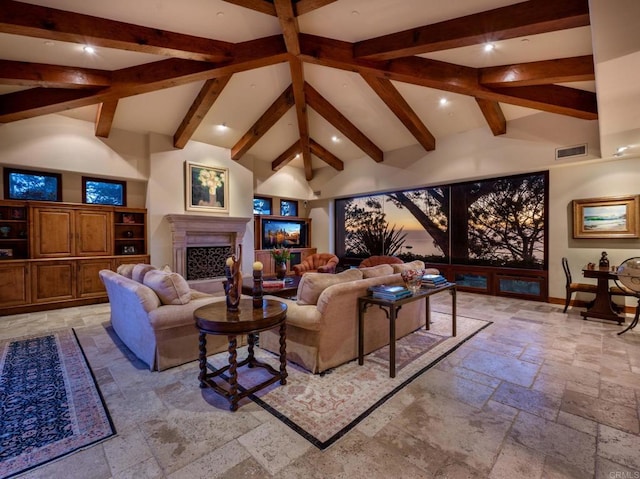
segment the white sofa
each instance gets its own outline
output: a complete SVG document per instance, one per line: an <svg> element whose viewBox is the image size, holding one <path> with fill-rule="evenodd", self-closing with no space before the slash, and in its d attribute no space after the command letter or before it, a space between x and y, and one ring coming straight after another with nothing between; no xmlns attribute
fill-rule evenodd
<svg viewBox="0 0 640 479"><path fill-rule="evenodd" d="M297 300L273 298L284 302L288 306L287 317L287 358L315 374L357 358L358 340L358 311L357 298L366 295L370 286L382 284L402 284L400 273L401 269L424 268L422 260L408 263L390 265L384 264L368 268L352 269L337 274L305 273L299 283ZM365 315L366 324L364 341L365 355L389 343L389 322L383 310L370 306ZM416 301L401 306L396 323L396 337L399 338L425 325L425 301ZM279 350L279 337L276 331L260 332L260 346L277 354ZM437 274L439 270L427 269L429 273Z"/></svg>
<svg viewBox="0 0 640 479"><path fill-rule="evenodd" d="M193 314L196 309L212 302L225 301L225 296L215 296L189 289L187 282L178 274L160 270L150 265L121 265L116 273L110 270L102 270L98 273L106 288L111 310L111 324L117 335L132 352L152 370L162 370L198 359L199 349L198 333ZM207 335L207 354L226 350L228 346L228 337Z"/></svg>

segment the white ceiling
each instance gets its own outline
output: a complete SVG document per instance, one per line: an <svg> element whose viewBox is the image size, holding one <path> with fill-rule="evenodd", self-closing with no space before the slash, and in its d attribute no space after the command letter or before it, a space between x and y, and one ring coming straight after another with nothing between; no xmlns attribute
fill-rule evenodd
<svg viewBox="0 0 640 479"><path fill-rule="evenodd" d="M277 18L218 0L31 0L24 2L160 29L235 43L282 33ZM339 0L297 18L301 32L352 42L517 3L512 0ZM193 135L194 140L231 148L291 82L288 63L284 63L235 74ZM311 64L304 64L304 78L384 152L416 144L415 139L358 74ZM487 53L478 45L421 55L427 58L473 67L484 67L593 54L591 27L582 27L563 31L496 42L494 51ZM0 33L0 59L111 70L162 60L160 56L99 47L94 55L86 55L81 45ZM112 128L141 132L154 132L173 136L203 84L195 83L120 99ZM394 81L396 87L436 139L464 131L488 126L474 98ZM293 108L248 151L257 160L270 163L300 137ZM363 155L362 151L342 135L322 117L309 108L309 124L312 138L345 162ZM540 112L531 109L501 104L508 125L509 120ZM67 111L67 115L89 121L95 121L97 105ZM620 94L637 96L639 89L635 81L628 80L618 90ZM596 92L596 82L579 82L565 85ZM0 85L0 95L26 88L13 85ZM313 168L327 165L314 157ZM441 107L439 100L447 97L448 104ZM292 166L302 166L302 160L293 160ZM223 131L216 127L223 123L229 128ZM335 135L339 136L337 143L330 139Z"/></svg>

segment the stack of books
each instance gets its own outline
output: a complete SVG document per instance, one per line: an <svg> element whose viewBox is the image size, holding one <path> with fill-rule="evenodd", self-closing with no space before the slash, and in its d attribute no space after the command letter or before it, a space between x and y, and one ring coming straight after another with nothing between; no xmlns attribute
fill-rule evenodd
<svg viewBox="0 0 640 479"><path fill-rule="evenodd" d="M402 286L392 285L377 285L369 287L372 297L379 299L391 300L393 301L407 297L411 296L411 292L406 288Z"/></svg>
<svg viewBox="0 0 640 479"><path fill-rule="evenodd" d="M262 285L264 290L265 289L280 289L285 287L285 281L283 280L279 280L275 279L275 280L270 279L268 280L263 280Z"/></svg>
<svg viewBox="0 0 640 479"><path fill-rule="evenodd" d="M433 288L443 286L447 283L446 279L441 275L437 274L424 274L422 281L422 285L429 288Z"/></svg>

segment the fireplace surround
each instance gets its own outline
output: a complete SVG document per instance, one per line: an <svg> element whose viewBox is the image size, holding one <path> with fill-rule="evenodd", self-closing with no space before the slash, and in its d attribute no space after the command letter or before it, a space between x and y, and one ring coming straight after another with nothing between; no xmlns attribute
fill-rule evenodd
<svg viewBox="0 0 640 479"><path fill-rule="evenodd" d="M253 218L237 217L230 217L180 214L171 214L165 216L170 225L172 233L173 270L185 277L192 286L197 285L196 289L207 290L224 280L224 275L215 265L223 264L231 252L236 252L243 239L247 225ZM197 249L209 249L211 254L222 256L209 260L213 267L208 275L202 266L188 268L188 249ZM193 271L198 271L193 278L188 277Z"/></svg>

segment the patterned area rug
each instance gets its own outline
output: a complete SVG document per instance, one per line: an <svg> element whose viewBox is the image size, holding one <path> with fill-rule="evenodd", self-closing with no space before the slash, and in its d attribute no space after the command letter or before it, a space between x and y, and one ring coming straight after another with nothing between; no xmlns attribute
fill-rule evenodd
<svg viewBox="0 0 640 479"><path fill-rule="evenodd" d="M115 434L115 429L82 350L73 330L63 330L41 336L20 338L0 341L0 478L10 477L96 443Z"/></svg>
<svg viewBox="0 0 640 479"><path fill-rule="evenodd" d="M397 378L389 378L388 346L365 356L364 365L360 367L355 360L322 374L313 374L289 362L287 385L281 387L278 383L254 394L251 399L273 414L320 449L325 449L335 442L395 394L457 348L463 343L491 323L486 321L457 315L457 337L451 337L451 315L432 311L431 331L421 329L397 341L396 350ZM263 368L248 369L244 367L239 369L239 383L247 389L265 378ZM256 357L278 369L277 357L257 347ZM210 357L209 361L215 368L227 364L227 353L220 353ZM238 361L246 356L246 347L239 351Z"/></svg>

